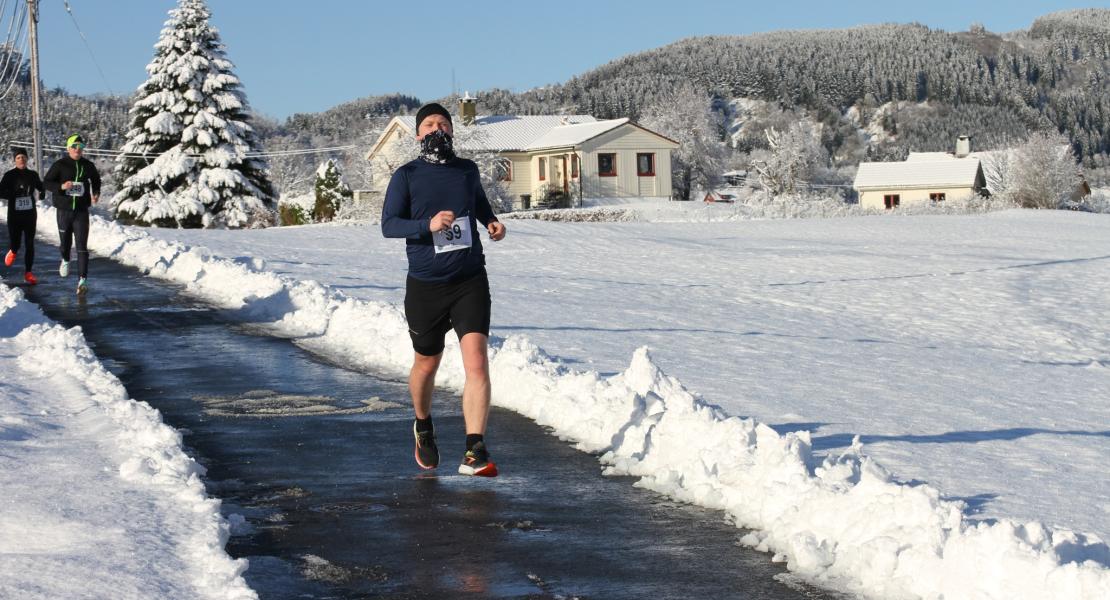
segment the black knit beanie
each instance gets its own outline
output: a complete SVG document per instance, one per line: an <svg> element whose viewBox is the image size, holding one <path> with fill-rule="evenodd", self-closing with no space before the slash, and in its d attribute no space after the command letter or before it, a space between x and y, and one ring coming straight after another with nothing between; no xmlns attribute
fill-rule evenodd
<svg viewBox="0 0 1110 600"><path fill-rule="evenodd" d="M12 150L13 154L13 158L20 155L28 156L27 150L21 147L13 147Z"/></svg>
<svg viewBox="0 0 1110 600"><path fill-rule="evenodd" d="M417 113L416 118L416 127L418 130L421 123L426 117L437 114L445 117L450 123L451 119L451 115L442 105L432 102L421 107Z"/></svg>

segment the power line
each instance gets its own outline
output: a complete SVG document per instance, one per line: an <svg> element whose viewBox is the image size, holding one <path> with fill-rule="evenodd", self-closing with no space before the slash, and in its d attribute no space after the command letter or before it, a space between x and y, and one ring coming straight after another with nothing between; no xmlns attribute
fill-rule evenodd
<svg viewBox="0 0 1110 600"><path fill-rule="evenodd" d="M333 147L263 152L244 152L244 158L260 158L303 155L322 154L355 149L360 145L346 145ZM85 148L85 153L94 156L99 156L109 158L133 158L156 159L163 154L136 153L126 153L118 150ZM43 149L62 151L66 150L66 146L58 145L44 145ZM206 155L199 153L188 153L183 156L198 158ZM10 141L9 145L27 145L27 141Z"/></svg>
<svg viewBox="0 0 1110 600"><path fill-rule="evenodd" d="M108 91L113 95L115 94L95 56L87 38L81 29L74 15L68 0L63 0L66 10L70 17L82 40Z"/></svg>
<svg viewBox="0 0 1110 600"><path fill-rule="evenodd" d="M0 86L3 90L0 94L0 99L6 98L14 87L19 78L22 68L22 59L26 52L27 38L24 24L28 13L16 2L13 7L6 38L0 49L4 54L3 63L0 67ZM7 10L8 0L4 0L0 5L0 16Z"/></svg>

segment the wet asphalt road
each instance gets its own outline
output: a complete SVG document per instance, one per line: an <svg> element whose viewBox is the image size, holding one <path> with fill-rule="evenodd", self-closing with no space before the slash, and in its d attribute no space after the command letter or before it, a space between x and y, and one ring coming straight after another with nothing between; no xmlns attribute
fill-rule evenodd
<svg viewBox="0 0 1110 600"><path fill-rule="evenodd" d="M251 561L245 579L266 599L303 598L612 598L809 599L841 597L799 583L766 555L737 545L743 531L726 522L722 513L684 505L633 486L633 479L602 477L596 457L574 450L528 419L494 408L487 439L503 474L495 479L467 478L454 473L464 448L459 399L443 394L435 399L436 426L443 458L439 474L418 470L412 458L411 417L405 385L329 365L285 340L249 334L224 313L181 295L180 289L104 259L91 260L89 294L84 300L75 296L76 277L58 278L56 249L39 242L36 271L41 285L23 289L51 318L68 326L80 325L95 352L135 398L160 409L169 424L183 431L188 452L207 467L208 492L224 500L224 512L235 524L228 552ZM5 282L21 281L22 269L5 270Z"/></svg>

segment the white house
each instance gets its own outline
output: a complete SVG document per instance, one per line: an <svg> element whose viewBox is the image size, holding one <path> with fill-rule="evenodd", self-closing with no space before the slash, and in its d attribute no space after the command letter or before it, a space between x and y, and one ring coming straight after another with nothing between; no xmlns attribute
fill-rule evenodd
<svg viewBox="0 0 1110 600"><path fill-rule="evenodd" d="M568 199L575 198L574 205L588 206L612 204L643 200L667 200L671 198L671 151L679 147L678 143L626 119L598 120L589 115L541 116L506 115L477 116L473 99L465 98L460 102L460 115L454 118L457 149L461 151L496 153L501 161L499 175L516 209L559 200L568 205ZM406 143L415 137L415 116L399 116L392 119L366 156L375 165L375 173L391 173L407 155ZM382 190L389 180L386 176L373 183Z"/></svg>
<svg viewBox="0 0 1110 600"><path fill-rule="evenodd" d="M860 206L864 208L881 208L890 209L905 204L972 198L987 188L980 157L970 152L969 142L967 136L961 136L957 142L955 154L942 152L911 153L905 162L866 162L860 164L853 186L858 193Z"/></svg>
<svg viewBox="0 0 1110 600"><path fill-rule="evenodd" d="M864 208L884 208L889 209L905 204L932 201L940 201L970 198L978 194L987 186L979 160L972 158L929 161L914 161L883 163L861 163L853 186L859 194L860 205Z"/></svg>

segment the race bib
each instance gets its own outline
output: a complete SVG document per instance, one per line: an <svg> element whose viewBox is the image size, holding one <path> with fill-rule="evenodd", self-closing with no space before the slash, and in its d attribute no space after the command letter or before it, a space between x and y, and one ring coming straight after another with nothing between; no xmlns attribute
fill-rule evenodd
<svg viewBox="0 0 1110 600"><path fill-rule="evenodd" d="M472 237L469 217L461 217L453 222L451 226L443 230L433 233L433 238L436 254L461 250L470 248L472 243Z"/></svg>
<svg viewBox="0 0 1110 600"><path fill-rule="evenodd" d="M65 193L69 196L84 196L85 187L83 182L73 182L72 187Z"/></svg>
<svg viewBox="0 0 1110 600"><path fill-rule="evenodd" d="M19 197L15 198L15 210L20 211L27 210L31 210L34 206L32 198L29 195L24 197Z"/></svg>

